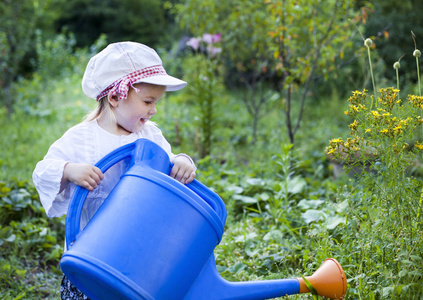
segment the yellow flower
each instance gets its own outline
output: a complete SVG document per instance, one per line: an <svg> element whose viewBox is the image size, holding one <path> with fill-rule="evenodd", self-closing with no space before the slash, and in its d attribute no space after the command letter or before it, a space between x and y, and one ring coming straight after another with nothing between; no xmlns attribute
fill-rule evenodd
<svg viewBox="0 0 423 300"><path fill-rule="evenodd" d="M359 124L358 124L357 120L353 120L355 121L353 123L349 125L349 128L352 130L356 130Z"/></svg>
<svg viewBox="0 0 423 300"><path fill-rule="evenodd" d="M371 132L371 129L367 129L366 128L365 133Z"/></svg>
<svg viewBox="0 0 423 300"><path fill-rule="evenodd" d="M423 97L414 95L409 95L408 98L409 102L411 103L413 107L419 108L423 108Z"/></svg>
<svg viewBox="0 0 423 300"><path fill-rule="evenodd" d="M381 116L380 115L378 111L371 111L371 114L375 117L377 118Z"/></svg>
<svg viewBox="0 0 423 300"><path fill-rule="evenodd" d="M400 131L401 133L402 129L401 125L399 125L393 128L394 131Z"/></svg>
<svg viewBox="0 0 423 300"><path fill-rule="evenodd" d="M333 148L327 147L326 151L328 155L333 154L336 150L337 149Z"/></svg>
<svg viewBox="0 0 423 300"><path fill-rule="evenodd" d="M422 145L417 141L415 145L414 144L415 148L417 148L419 150L423 150L423 145Z"/></svg>
<svg viewBox="0 0 423 300"><path fill-rule="evenodd" d="M330 140L330 143L339 143L343 141L342 138L336 138L338 139L334 139Z"/></svg>

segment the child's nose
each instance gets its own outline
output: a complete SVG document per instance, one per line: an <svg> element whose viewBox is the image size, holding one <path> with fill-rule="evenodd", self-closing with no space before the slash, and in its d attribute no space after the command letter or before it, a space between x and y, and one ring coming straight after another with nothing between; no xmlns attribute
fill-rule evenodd
<svg viewBox="0 0 423 300"><path fill-rule="evenodd" d="M150 109L149 114L153 116L153 115L157 114L157 110L155 105L153 105Z"/></svg>

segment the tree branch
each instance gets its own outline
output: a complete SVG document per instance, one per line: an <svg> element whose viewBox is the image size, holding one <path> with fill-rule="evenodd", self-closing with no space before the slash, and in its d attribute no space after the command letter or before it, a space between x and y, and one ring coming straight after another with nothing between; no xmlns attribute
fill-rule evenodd
<svg viewBox="0 0 423 300"><path fill-rule="evenodd" d="M323 45L325 41L329 36L332 29L332 27L336 18L339 0L336 0L335 5L334 3L334 8L330 23L329 24L325 33L321 39L319 41L318 46L316 50L316 55L313 62L312 67L306 82L302 96L299 114L296 125L293 131L294 136L295 134L299 128L301 122L305 104L305 102L309 88L311 80L317 65L318 60L320 57L320 52Z"/></svg>

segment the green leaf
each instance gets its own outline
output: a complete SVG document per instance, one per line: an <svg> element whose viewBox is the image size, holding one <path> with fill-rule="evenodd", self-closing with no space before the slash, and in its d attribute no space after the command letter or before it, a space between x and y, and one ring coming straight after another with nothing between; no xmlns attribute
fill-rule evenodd
<svg viewBox="0 0 423 300"><path fill-rule="evenodd" d="M9 238L3 239L8 242L12 242L15 241L16 237L15 234L13 234L8 237Z"/></svg>
<svg viewBox="0 0 423 300"><path fill-rule="evenodd" d="M345 211L345 210L348 206L348 200L344 200L343 202L337 204L336 209L337 212L341 212Z"/></svg>
<svg viewBox="0 0 423 300"><path fill-rule="evenodd" d="M43 228L40 232L39 235L42 237L47 235L47 228Z"/></svg>
<svg viewBox="0 0 423 300"><path fill-rule="evenodd" d="M292 194L297 194L301 193L306 186L307 184L305 180L301 177L300 176L296 176L288 181L288 192Z"/></svg>
<svg viewBox="0 0 423 300"><path fill-rule="evenodd" d="M254 257L260 252L260 248L256 248L248 246L246 246L245 249L245 253L250 257Z"/></svg>
<svg viewBox="0 0 423 300"><path fill-rule="evenodd" d="M238 263L236 264L231 266L226 270L231 273L235 273L235 274L245 269L246 266L242 263Z"/></svg>
<svg viewBox="0 0 423 300"><path fill-rule="evenodd" d="M316 290L310 282L302 275L301 276L305 283L307 287L310 291L313 296L314 297L312 298L317 300L319 295L318 294Z"/></svg>
<svg viewBox="0 0 423 300"><path fill-rule="evenodd" d="M312 222L320 220L325 218L326 216L327 215L323 212L319 210L309 209L301 215L305 222L308 224Z"/></svg>
<svg viewBox="0 0 423 300"><path fill-rule="evenodd" d="M315 209L319 207L320 205L321 204L325 202L324 200L309 200L303 199L296 205L300 208L306 210L311 208Z"/></svg>
<svg viewBox="0 0 423 300"><path fill-rule="evenodd" d="M283 233L279 230L273 230L269 232L263 237L263 240L267 241L272 240L279 243L282 242L283 238Z"/></svg>
<svg viewBox="0 0 423 300"><path fill-rule="evenodd" d="M232 197L236 200L238 200L244 203L248 204L252 204L257 203L257 199L256 199L252 197L241 195L235 195Z"/></svg>
<svg viewBox="0 0 423 300"><path fill-rule="evenodd" d="M382 290L382 295L384 298L387 297L391 297L394 290L395 290L393 286L392 288L391 286L389 287L384 287Z"/></svg>
<svg viewBox="0 0 423 300"><path fill-rule="evenodd" d="M236 194L241 194L244 190L243 188L239 186L233 185L234 186L229 186L225 188L227 191L231 191L235 193Z"/></svg>
<svg viewBox="0 0 423 300"><path fill-rule="evenodd" d="M15 271L17 275L21 278L24 277L27 271L28 270L20 269L15 268Z"/></svg>
<svg viewBox="0 0 423 300"><path fill-rule="evenodd" d="M326 225L327 229L333 229L337 226L342 223L345 224L346 222L346 217L336 216L332 216L328 218L327 217Z"/></svg>
<svg viewBox="0 0 423 300"><path fill-rule="evenodd" d="M407 275L408 273L409 272L405 269L404 269L402 270L398 273L399 278L400 277L403 277Z"/></svg>
<svg viewBox="0 0 423 300"><path fill-rule="evenodd" d="M265 185L265 181L263 179L257 178L247 178L246 181L249 185L257 186L261 186Z"/></svg>
<svg viewBox="0 0 423 300"><path fill-rule="evenodd" d="M264 200L262 201L267 201L270 197L268 193L264 192L262 193L261 193L257 195L259 199Z"/></svg>
<svg viewBox="0 0 423 300"><path fill-rule="evenodd" d="M418 261L422 261L422 258L420 256L416 255L410 255L410 259L411 258Z"/></svg>

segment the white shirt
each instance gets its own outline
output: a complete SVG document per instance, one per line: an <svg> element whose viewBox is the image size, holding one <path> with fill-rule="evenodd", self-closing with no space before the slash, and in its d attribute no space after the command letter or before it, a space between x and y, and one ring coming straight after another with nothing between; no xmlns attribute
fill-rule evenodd
<svg viewBox="0 0 423 300"><path fill-rule="evenodd" d="M43 160L37 163L36 167L33 173L33 181L40 197L41 202L46 212L49 217L58 217L66 214L69 203L77 185L71 183L59 194L64 168L67 162L96 164L99 160L112 151L122 146L133 142L140 138L145 138L154 142L164 149L172 161L175 156L171 151L171 147L155 124L148 121L139 132L120 136L110 133L99 126L96 120L81 123L69 129L62 137L52 144ZM104 175L104 178L95 190L88 194L81 216L81 228L84 228L88 222L114 187L126 169L128 162L123 161L111 167Z"/></svg>

